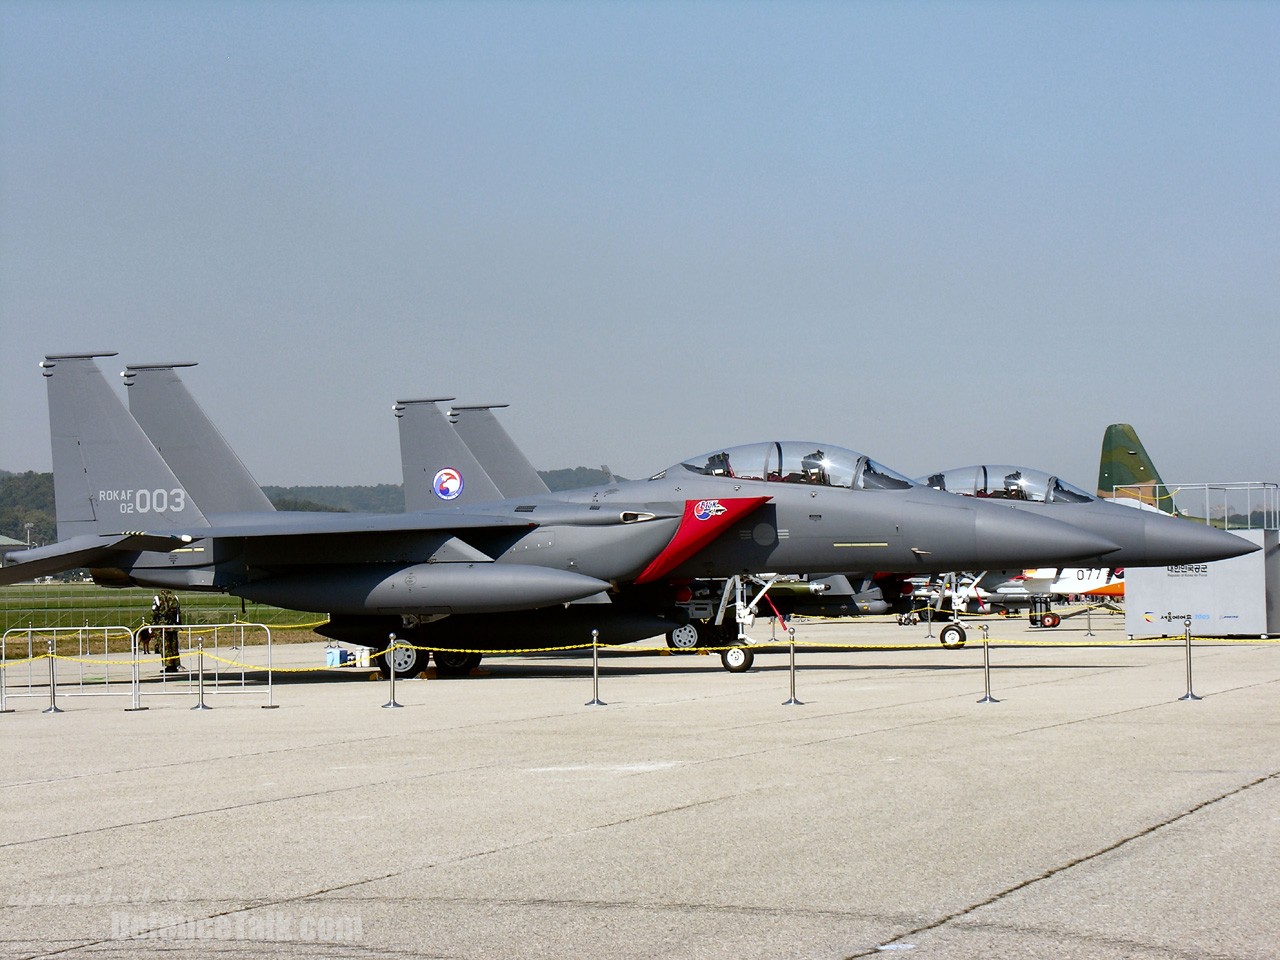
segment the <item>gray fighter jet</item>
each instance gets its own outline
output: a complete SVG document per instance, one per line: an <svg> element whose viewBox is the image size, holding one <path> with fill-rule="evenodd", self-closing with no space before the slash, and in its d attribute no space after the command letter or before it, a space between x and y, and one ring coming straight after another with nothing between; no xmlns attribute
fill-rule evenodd
<svg viewBox="0 0 1280 960"><path fill-rule="evenodd" d="M86 565L99 583L215 591L292 609L329 611L329 634L382 649L392 631L417 644L476 650L509 644L513 622L523 647L564 644L567 630L600 629L603 642L622 643L670 628L674 591L691 580L773 570L812 574L855 569L919 572L1077 562L1108 555L1117 548L1108 538L1049 519L920 487L855 451L816 443L776 442L724 448L679 463L645 480L397 515L206 512L157 451L105 380L91 354L49 355L41 366L48 385L59 543L11 554L0 584ZM394 668L404 674L422 669L421 651L409 650ZM590 596L607 602L565 608Z"/></svg>

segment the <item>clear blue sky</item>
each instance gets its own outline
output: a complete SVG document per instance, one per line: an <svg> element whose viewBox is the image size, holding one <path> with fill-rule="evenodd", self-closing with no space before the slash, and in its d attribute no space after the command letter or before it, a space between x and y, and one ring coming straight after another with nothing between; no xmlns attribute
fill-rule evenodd
<svg viewBox="0 0 1280 960"><path fill-rule="evenodd" d="M605 462L632 477L713 447L762 439L812 439L857 448L909 474L982 461L1041 466L1091 488L1104 426L1132 421L1170 481L1280 479L1280 3L880 3L4 2L0 23L0 469L49 469L47 402L36 364L46 352L119 350L103 367L113 376L127 362L199 360L186 382L263 484L399 482L393 399L433 395L512 403L503 421L539 469Z"/></svg>

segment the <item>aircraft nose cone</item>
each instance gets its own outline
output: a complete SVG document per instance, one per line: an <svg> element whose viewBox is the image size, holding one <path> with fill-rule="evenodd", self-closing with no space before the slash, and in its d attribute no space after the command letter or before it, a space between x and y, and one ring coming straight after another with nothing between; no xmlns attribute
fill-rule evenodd
<svg viewBox="0 0 1280 960"><path fill-rule="evenodd" d="M1144 538L1148 564L1159 565L1190 563L1202 563L1242 556L1260 549L1258 545L1234 534L1192 520L1143 512Z"/></svg>
<svg viewBox="0 0 1280 960"><path fill-rule="evenodd" d="M1119 549L1117 544L1104 536L1067 523L992 504L983 504L976 512L975 529L977 544L990 568L1052 565L1056 562L1074 561L1103 556Z"/></svg>

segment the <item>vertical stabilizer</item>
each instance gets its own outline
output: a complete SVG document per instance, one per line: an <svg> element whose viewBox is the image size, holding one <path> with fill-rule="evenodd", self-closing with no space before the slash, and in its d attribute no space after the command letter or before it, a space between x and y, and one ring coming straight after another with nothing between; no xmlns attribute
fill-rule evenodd
<svg viewBox="0 0 1280 960"><path fill-rule="evenodd" d="M505 498L511 498L548 492L548 487L491 411L507 404L452 406L449 415L459 435L492 479Z"/></svg>
<svg viewBox="0 0 1280 960"><path fill-rule="evenodd" d="M130 412L177 477L206 512L221 513L274 511L274 507L238 456L186 388L175 368L195 366L195 363L128 365L122 375L127 386Z"/></svg>
<svg viewBox="0 0 1280 960"><path fill-rule="evenodd" d="M398 419L403 473L405 504L407 512L504 499L502 494L467 446L449 423L435 403L454 399L452 397L396 401L393 409Z"/></svg>
<svg viewBox="0 0 1280 960"><path fill-rule="evenodd" d="M1173 501L1159 474L1132 426L1125 423L1115 423L1106 429L1101 450L1098 495L1105 498L1114 498L1116 486L1136 488L1139 500L1166 513L1177 513Z"/></svg>
<svg viewBox="0 0 1280 960"><path fill-rule="evenodd" d="M115 353L48 355L41 365L48 392L58 538L63 540L82 535L114 534L129 531L163 531L167 528L190 528L208 525L196 502L174 475L104 377L94 358Z"/></svg>

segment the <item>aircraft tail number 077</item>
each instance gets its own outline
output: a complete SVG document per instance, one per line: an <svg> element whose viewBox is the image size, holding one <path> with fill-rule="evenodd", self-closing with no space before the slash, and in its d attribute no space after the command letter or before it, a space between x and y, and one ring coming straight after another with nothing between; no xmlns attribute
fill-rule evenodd
<svg viewBox="0 0 1280 960"><path fill-rule="evenodd" d="M117 503L122 514L133 514L181 512L186 508L186 491L180 488L169 490L162 489L112 490L99 491L98 499L100 503Z"/></svg>

